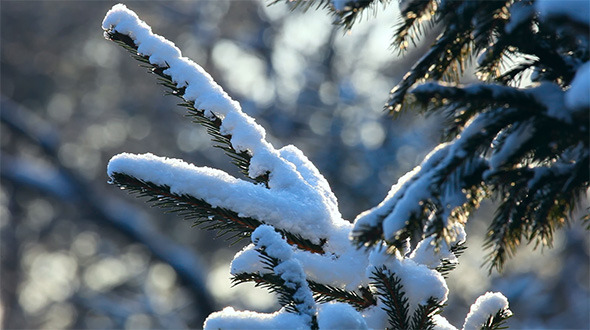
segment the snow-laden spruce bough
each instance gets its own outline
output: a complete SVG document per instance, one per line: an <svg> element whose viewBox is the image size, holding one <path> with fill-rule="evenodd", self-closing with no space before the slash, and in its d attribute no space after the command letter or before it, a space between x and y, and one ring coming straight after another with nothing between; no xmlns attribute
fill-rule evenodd
<svg viewBox="0 0 590 330"><path fill-rule="evenodd" d="M250 234L252 243L236 255L231 265L231 273L237 283L251 281L276 291L283 308L271 314L235 310L229 307L208 317L203 326L208 329L242 328L247 329L309 329L423 328L456 329L438 313L447 299L448 291L443 275L458 261L454 252L459 251L466 238L462 223L448 224L449 239L440 241L431 236L423 240L411 251L407 245L394 248L383 243L368 247L359 247L350 240L356 226L373 225L381 217L386 238L395 236L413 210L411 205L400 199L416 200L422 192L417 185L402 194L398 190L407 188L403 183L414 178L413 174L440 162L444 153L435 151L422 165L401 179L379 206L360 215L354 224L342 219L336 199L325 179L299 149L291 145L276 150L265 138L265 130L246 114L200 66L183 56L173 43L152 32L150 27L124 5L118 4L108 12L102 24L106 37L117 42L135 54L137 59L151 66L163 84L183 100L183 104L198 123L202 124L247 175L245 179L236 178L220 170L192 165L178 159L163 158L150 154L137 155L124 153L113 157L108 166L108 173L113 183L148 196L161 205L179 209L199 222L224 232L239 231ZM499 293L486 293L476 300L465 320L464 329L475 329L506 319L510 314L507 300ZM460 194L448 199L454 206L464 202ZM390 213L393 202L398 204L395 213Z"/></svg>

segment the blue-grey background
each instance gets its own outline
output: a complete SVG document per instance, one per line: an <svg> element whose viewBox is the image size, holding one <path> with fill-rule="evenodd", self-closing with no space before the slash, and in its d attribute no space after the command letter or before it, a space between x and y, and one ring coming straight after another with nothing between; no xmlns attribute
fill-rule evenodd
<svg viewBox="0 0 590 330"><path fill-rule="evenodd" d="M213 233L191 228L191 223L154 208L107 183L106 165L110 157L120 152L151 153L222 169L239 176L222 151L212 148L204 129L190 122L172 96L165 96L153 77L117 45L102 38L101 21L115 1L1 1L0 8L1 114L0 141L1 318L3 328L199 328L209 312L230 305L244 310L277 311L277 302L263 290L246 285L230 288L228 262L246 242L231 246ZM290 11L289 5L250 1L130 1L126 4L158 33L173 41L188 56L204 67L265 129L276 148L291 143L302 149L328 179L340 202L341 211L347 220L380 202L396 179L418 164L439 139L441 119L407 113L394 121L381 110L389 91L428 45L400 56L390 45L398 12L395 3L366 16L347 34L333 25L327 10ZM587 328L589 322L589 241L587 232L576 226L556 234L555 248L542 251L525 246L507 266L505 273L488 275L483 263L482 237L493 214L493 205L487 202L468 225L468 251L461 259L461 266L449 276L450 301L443 314L458 328L476 298L487 291L500 291L508 297L515 315L510 321L511 328Z"/></svg>

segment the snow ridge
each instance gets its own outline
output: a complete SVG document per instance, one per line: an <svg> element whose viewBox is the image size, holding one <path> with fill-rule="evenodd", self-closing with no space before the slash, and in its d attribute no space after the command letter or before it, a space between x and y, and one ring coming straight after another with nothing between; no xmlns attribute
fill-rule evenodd
<svg viewBox="0 0 590 330"><path fill-rule="evenodd" d="M490 316L494 316L499 311L506 309L508 314L512 314L508 309L509 306L508 301L505 296L500 293L487 292L487 293L479 297L473 305L471 306L470 311L465 320L463 327L464 330L474 329L478 329L482 327Z"/></svg>

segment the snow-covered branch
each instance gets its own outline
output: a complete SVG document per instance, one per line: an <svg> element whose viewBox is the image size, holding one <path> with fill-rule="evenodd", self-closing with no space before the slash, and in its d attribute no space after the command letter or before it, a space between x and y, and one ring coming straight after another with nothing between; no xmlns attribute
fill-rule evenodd
<svg viewBox="0 0 590 330"><path fill-rule="evenodd" d="M172 191L181 194L188 194L205 201L214 207L220 206L273 225L277 228L302 236L317 244L328 238L324 235L335 232L332 228L346 228L348 223L341 219L336 200L327 183L315 167L296 147L288 146L278 150L265 140L265 130L242 111L240 105L229 97L223 90L201 67L183 56L173 43L151 32L151 28L123 5L117 5L107 13L102 26L109 33L115 32L129 36L135 44L139 54L148 58L150 63L164 68L163 73L170 76L177 89L183 89L183 98L197 109L203 109L204 117L221 119L220 133L231 136L230 143L236 151L250 154L248 174L252 179L269 173L268 185L269 189L234 178L220 171L207 168L192 167L179 161L160 158L151 155L137 156L126 154L114 157L109 166L109 174L119 173L132 175L143 181L171 187ZM186 177L200 172L191 182L193 187L182 182ZM154 176L153 168L164 165L167 171Z"/></svg>
<svg viewBox="0 0 590 330"><path fill-rule="evenodd" d="M470 143L469 137L492 140L494 135L485 133L486 119L494 114L483 114L464 130L464 138L436 149L420 166L402 179L391 191L387 199L375 209L360 216L354 228L369 226L379 231L367 249L359 249L350 241L353 225L341 217L336 199L327 182L314 165L294 145L276 149L265 139L265 130L243 111L200 66L185 58L172 42L152 33L151 28L123 5L115 5L103 20L104 35L129 50L136 59L150 66L165 87L184 100L182 104L231 156L239 158L239 165L251 179L265 178L254 182L234 177L220 170L189 164L181 160L151 155L118 154L110 160L107 171L112 182L150 199L155 204L177 210L210 227L225 231L235 230L244 237L250 234L252 243L234 256L231 266L234 283L251 282L277 293L283 308L271 315L227 308L209 316L204 328L340 328L361 329L403 325L418 329L449 324L443 317L435 315L447 299L448 290L442 275L455 267L460 246L465 239L462 216L474 207L471 195L477 195L478 178L489 165L481 156L469 156L477 145ZM444 242L421 235L425 224L444 233ZM369 6L372 2L346 2L343 12L356 6ZM428 223L407 221L418 219L428 212L434 214ZM417 246L413 251L408 249L407 238L415 234ZM397 249L379 243L383 238ZM499 117L500 122L513 114L508 110L508 115ZM446 222L447 217L461 220Z"/></svg>

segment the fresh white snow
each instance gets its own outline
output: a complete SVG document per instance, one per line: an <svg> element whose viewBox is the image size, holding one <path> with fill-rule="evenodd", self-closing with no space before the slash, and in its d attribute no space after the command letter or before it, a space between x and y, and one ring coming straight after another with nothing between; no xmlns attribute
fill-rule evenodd
<svg viewBox="0 0 590 330"><path fill-rule="evenodd" d="M318 325L320 329L334 329L332 330L345 329L354 330L369 329L361 314L348 304L337 302L332 302L321 305L318 312Z"/></svg>
<svg viewBox="0 0 590 330"><path fill-rule="evenodd" d="M447 302L448 294L448 288L444 279L440 273L427 267L426 265L419 264L409 258L404 258L398 254L394 255L388 254L385 245L373 250L369 258L371 263L367 269L367 276L375 269L380 269L383 265L391 273L395 273L396 277L400 277L409 306L411 316L419 305L426 305L428 300L432 297L441 303Z"/></svg>
<svg viewBox="0 0 590 330"><path fill-rule="evenodd" d="M269 330L284 329L307 330L311 327L305 318L298 314L290 313L283 309L273 313L260 313L249 311L238 311L231 307L226 307L221 311L212 313L205 321L204 325L204 329L218 330L219 329L252 329Z"/></svg>
<svg viewBox="0 0 590 330"><path fill-rule="evenodd" d="M500 293L487 292L487 293L477 298L476 302L472 305L463 325L463 330L480 329L489 317L495 315L498 311L509 308L508 300Z"/></svg>

